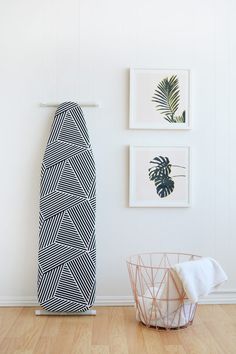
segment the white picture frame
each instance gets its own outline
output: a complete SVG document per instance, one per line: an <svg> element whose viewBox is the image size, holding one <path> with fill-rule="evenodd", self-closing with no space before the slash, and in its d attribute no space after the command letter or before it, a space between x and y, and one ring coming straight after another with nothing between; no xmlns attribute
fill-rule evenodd
<svg viewBox="0 0 236 354"><path fill-rule="evenodd" d="M130 94L129 117L129 129L144 129L179 130L186 130L191 129L190 112L190 69L150 69L130 68Z"/></svg>
<svg viewBox="0 0 236 354"><path fill-rule="evenodd" d="M190 146L153 146L149 145L141 146L131 145L129 149L129 207L190 207ZM160 164L160 160L154 158L161 158L165 162ZM151 167L153 172L149 176L150 170Z"/></svg>

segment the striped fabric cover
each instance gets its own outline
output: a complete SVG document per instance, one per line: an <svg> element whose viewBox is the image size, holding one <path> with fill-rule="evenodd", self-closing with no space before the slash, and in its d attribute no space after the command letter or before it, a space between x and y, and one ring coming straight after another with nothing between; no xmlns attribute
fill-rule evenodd
<svg viewBox="0 0 236 354"><path fill-rule="evenodd" d="M95 234L96 186L95 165L88 134L82 110L75 102L65 102L59 106L56 112L44 157L42 167L40 198L40 221L38 267L38 298L42 307L48 311L65 312L80 312L88 309L94 304L95 289L96 253Z"/></svg>

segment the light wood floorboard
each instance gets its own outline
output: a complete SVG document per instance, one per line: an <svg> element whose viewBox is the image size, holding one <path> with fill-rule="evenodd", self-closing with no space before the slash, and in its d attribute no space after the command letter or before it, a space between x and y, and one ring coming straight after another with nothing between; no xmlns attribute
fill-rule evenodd
<svg viewBox="0 0 236 354"><path fill-rule="evenodd" d="M134 307L97 307L97 316L34 316L34 308L0 308L0 354L236 354L236 305L202 305L198 307L193 325L187 329L170 331L157 331L151 328L147 328L136 321Z"/></svg>

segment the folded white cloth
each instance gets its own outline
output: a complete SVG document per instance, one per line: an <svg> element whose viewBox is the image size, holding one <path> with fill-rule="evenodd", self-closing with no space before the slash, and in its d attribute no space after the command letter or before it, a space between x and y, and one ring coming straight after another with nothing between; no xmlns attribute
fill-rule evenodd
<svg viewBox="0 0 236 354"><path fill-rule="evenodd" d="M184 262L176 264L173 269L176 273L182 282L183 287L185 290L189 300L193 303L197 302L200 296L204 296L208 294L221 284L227 280L227 276L222 268L217 261L211 258L202 258L198 260Z"/></svg>
<svg viewBox="0 0 236 354"><path fill-rule="evenodd" d="M168 281L168 285L165 283L158 287L151 287L147 289L143 296L138 296L138 306L136 314L136 319L144 323L144 324L156 327L175 328L184 326L193 319L195 308L193 304L188 300L180 300L180 294L183 294L184 292L181 281L179 280L177 276L173 275Z"/></svg>

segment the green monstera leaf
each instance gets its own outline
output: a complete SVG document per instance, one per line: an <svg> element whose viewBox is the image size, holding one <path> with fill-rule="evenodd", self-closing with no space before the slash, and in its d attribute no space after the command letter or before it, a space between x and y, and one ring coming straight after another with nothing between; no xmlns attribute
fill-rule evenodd
<svg viewBox="0 0 236 354"><path fill-rule="evenodd" d="M163 175L164 176L160 176L155 179L155 183L156 189L157 194L162 198L166 197L173 192L174 188L174 182L171 177Z"/></svg>
<svg viewBox="0 0 236 354"><path fill-rule="evenodd" d="M175 185L173 178L181 177L185 177L185 175L184 174L180 174L172 176L170 176L172 169L172 167L184 169L186 168L184 166L176 165L171 164L171 163L168 157L158 156L153 158L150 162L153 166L148 169L149 177L150 180L154 182L156 190L156 193L161 197L159 198L164 198L171 194L174 191Z"/></svg>
<svg viewBox="0 0 236 354"><path fill-rule="evenodd" d="M168 157L164 157L160 156L155 158L149 162L153 164L156 165L150 168L149 169L149 176L150 180L155 180L156 177L163 175L169 175L170 172L171 174L171 165Z"/></svg>

